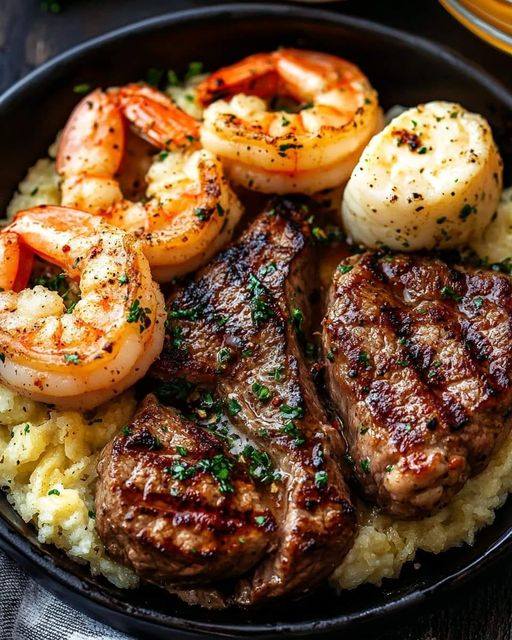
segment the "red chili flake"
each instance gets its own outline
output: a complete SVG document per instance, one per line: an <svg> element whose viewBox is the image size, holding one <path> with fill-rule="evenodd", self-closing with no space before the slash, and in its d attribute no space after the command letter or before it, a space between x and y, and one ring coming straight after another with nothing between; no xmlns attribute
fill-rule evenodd
<svg viewBox="0 0 512 640"><path fill-rule="evenodd" d="M71 247L67 244L62 247L63 254L64 253L68 253L71 249Z"/></svg>
<svg viewBox="0 0 512 640"><path fill-rule="evenodd" d="M401 146L403 144L407 144L411 151L416 151L422 144L420 137L416 133L409 131L405 129L395 130L391 134L399 138L398 142L398 146Z"/></svg>

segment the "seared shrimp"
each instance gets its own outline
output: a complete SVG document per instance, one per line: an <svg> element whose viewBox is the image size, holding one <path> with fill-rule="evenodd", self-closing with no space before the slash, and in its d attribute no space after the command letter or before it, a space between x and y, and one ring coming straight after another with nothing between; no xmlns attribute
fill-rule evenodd
<svg viewBox="0 0 512 640"><path fill-rule="evenodd" d="M134 233L142 239L144 252L150 263L154 277L161 282L195 269L205 262L229 240L242 212L240 203L228 184L220 161L210 152L200 149L198 141L198 123L175 106L169 98L157 90L141 85L129 85L120 89L105 92L98 89L84 98L74 110L64 130L57 155L57 169L62 177L62 204L104 216L108 222ZM144 203L130 201L124 198L116 176L122 163L125 144L125 120L131 123L143 138L162 150L148 175L147 199Z"/></svg>
<svg viewBox="0 0 512 640"><path fill-rule="evenodd" d="M0 235L0 292L12 290L17 292L25 287L29 279L32 268L33 260L33 254L22 245L17 234L9 231L2 231Z"/></svg>
<svg viewBox="0 0 512 640"><path fill-rule="evenodd" d="M64 270L69 278L79 281L81 298L74 307L67 309L58 293L39 285L17 293L13 290L0 292L0 379L8 386L31 398L63 407L87 409L99 404L128 388L143 376L162 348L164 333L165 311L163 298L157 284L152 281L149 264L134 236L103 222L101 218L80 211L58 206L42 206L19 213L7 231L16 235L30 250Z"/></svg>
<svg viewBox="0 0 512 640"><path fill-rule="evenodd" d="M376 93L363 73L354 65L343 59L323 53L292 49L282 49L275 52L252 55L233 65L219 70L203 81L198 88L199 99L204 105L211 104L206 110L200 136L203 147L220 156L231 178L246 187L267 193L314 192L341 185L347 180L368 141L381 127L382 116ZM270 111L265 100L277 97L290 98L302 104L303 108L297 113ZM232 98L229 102L218 98Z"/></svg>

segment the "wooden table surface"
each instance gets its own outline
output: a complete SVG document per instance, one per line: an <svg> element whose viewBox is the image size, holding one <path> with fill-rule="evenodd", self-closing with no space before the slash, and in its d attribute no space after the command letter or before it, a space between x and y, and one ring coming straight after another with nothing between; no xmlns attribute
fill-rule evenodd
<svg viewBox="0 0 512 640"><path fill-rule="evenodd" d="M49 0L0 0L0 91L4 90L34 67L60 52L91 37L140 19L177 9L212 4L198 0ZM380 640L503 640L512 638L512 593L508 592L512 581L512 561L497 568L493 572L473 583L432 612L396 621L392 628L373 638ZM320 5L333 10L361 16L423 35L448 45L480 64L512 89L512 59L486 45L460 26L433 0L348 0L344 2ZM370 636L358 635L361 640Z"/></svg>

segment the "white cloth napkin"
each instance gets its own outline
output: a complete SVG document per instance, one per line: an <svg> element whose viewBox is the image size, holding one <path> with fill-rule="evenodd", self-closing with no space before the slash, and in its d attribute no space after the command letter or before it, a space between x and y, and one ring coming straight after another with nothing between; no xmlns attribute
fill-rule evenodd
<svg viewBox="0 0 512 640"><path fill-rule="evenodd" d="M129 637L91 619L67 605L38 585L15 563L0 551L0 640L131 640Z"/></svg>

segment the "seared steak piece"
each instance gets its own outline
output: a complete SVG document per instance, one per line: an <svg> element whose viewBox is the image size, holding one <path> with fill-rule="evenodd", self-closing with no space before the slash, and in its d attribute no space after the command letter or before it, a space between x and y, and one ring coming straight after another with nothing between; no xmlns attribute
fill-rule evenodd
<svg viewBox="0 0 512 640"><path fill-rule="evenodd" d="M309 316L308 293L313 280L306 208L291 200L274 202L251 226L238 241L223 252L186 285L176 291L167 302L170 320L167 340L161 357L152 370L164 382L184 378L190 382L211 384L222 399L237 429L249 438L256 451L267 454L281 477L271 482L258 482L257 487L272 516L259 520L267 534L268 545L263 559L258 563L260 546L254 556L254 568L238 582L228 600L233 603L248 605L288 594L301 594L311 589L330 573L349 550L355 533L356 519L339 463L345 450L340 433L329 424L317 395L299 345L306 330ZM250 473L256 471L247 459ZM212 574L212 583L219 576ZM275 522L277 528L266 526Z"/></svg>
<svg viewBox="0 0 512 640"><path fill-rule="evenodd" d="M424 516L446 504L470 476L482 471L498 443L508 431L511 423L512 325L512 281L509 276L491 271L449 266L440 260L412 255L368 253L349 259L338 267L331 287L323 337L330 392L343 420L356 474L366 493L391 513L404 517Z"/></svg>
<svg viewBox="0 0 512 640"><path fill-rule="evenodd" d="M188 585L241 575L264 555L269 543L269 534L277 528L271 513L266 507L244 467L222 449L216 437L189 421L172 409L160 406L154 396L147 396L130 426L103 449L98 468L100 478L96 495L97 530L111 556L131 567L144 579L165 585L170 575L175 583ZM258 524L262 517L265 525Z"/></svg>

